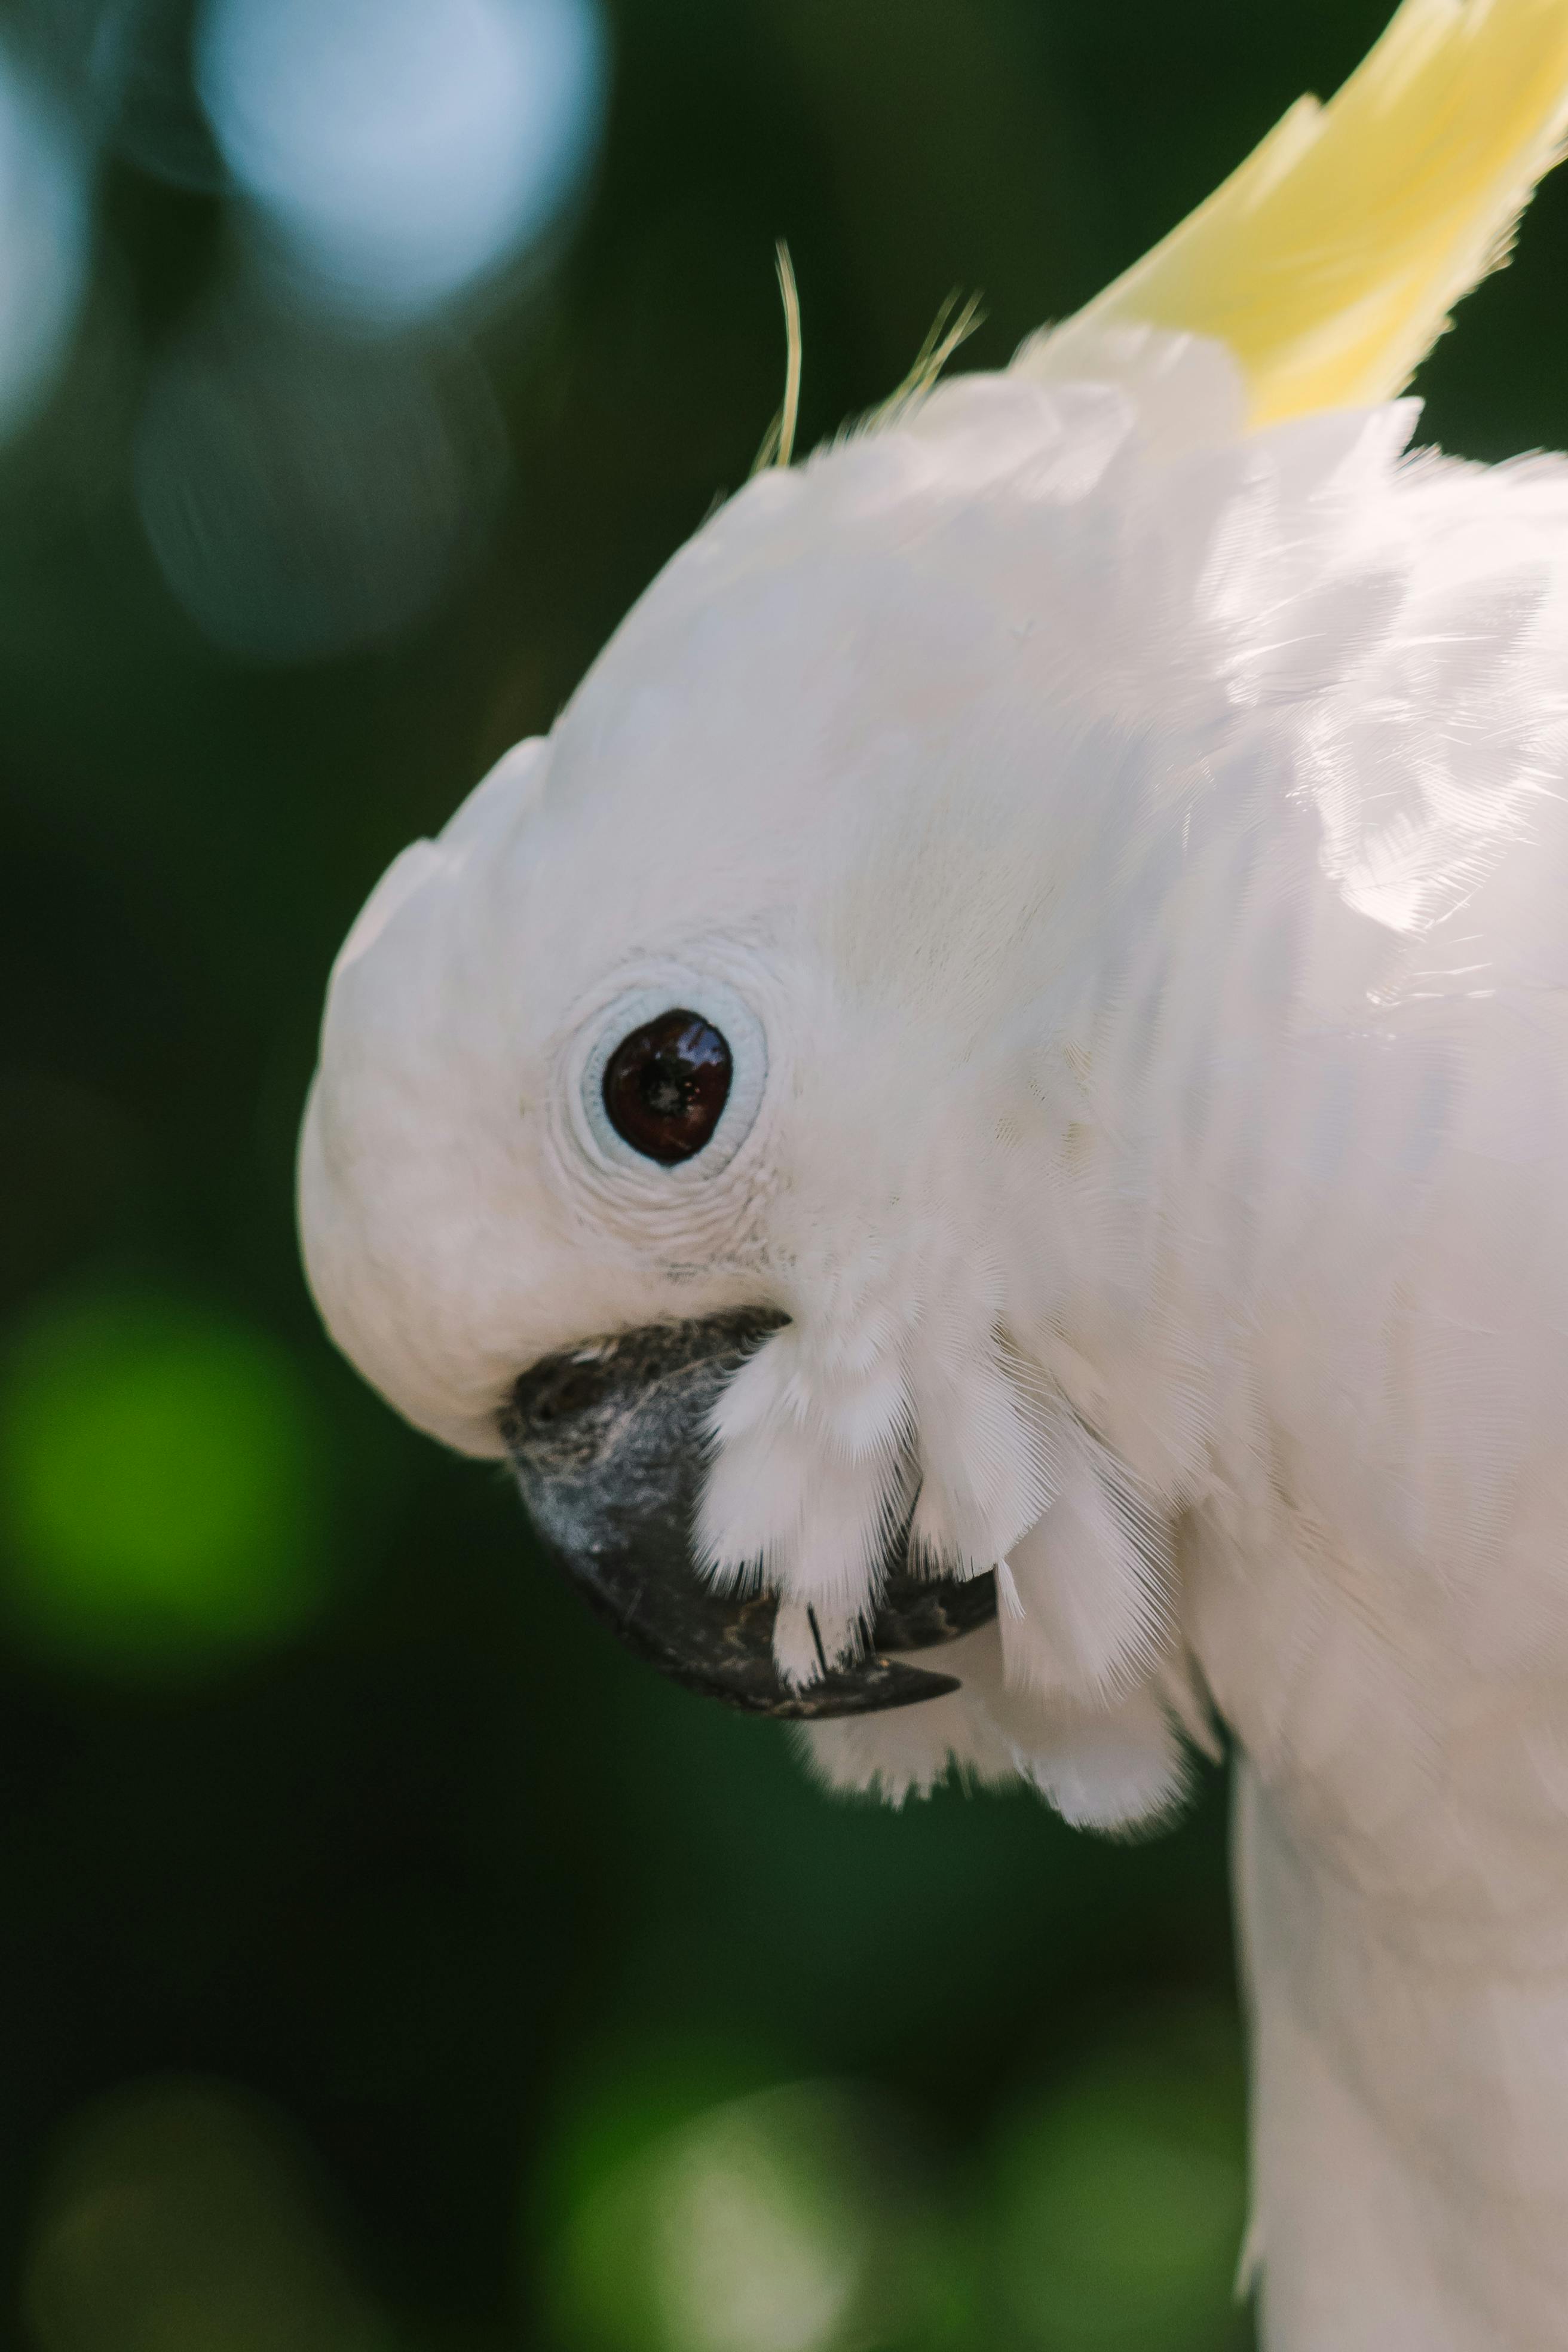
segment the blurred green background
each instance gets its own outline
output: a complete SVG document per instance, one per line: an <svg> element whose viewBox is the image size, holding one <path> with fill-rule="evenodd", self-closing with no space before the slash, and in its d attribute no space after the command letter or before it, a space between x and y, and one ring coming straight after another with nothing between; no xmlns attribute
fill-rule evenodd
<svg viewBox="0 0 1568 2352"><path fill-rule="evenodd" d="M1218 1775L1173 1836L1123 1848L1073 1836L1033 1801L948 1796L900 1816L828 1804L808 1788L778 1730L712 1712L626 1660L538 1569L506 1482L405 1432L333 1358L301 1288L290 1222L290 1158L329 959L375 876L518 736L544 728L629 600L752 460L783 383L773 239L790 240L805 307L805 444L889 392L951 289L983 291L988 318L959 364L998 364L1032 326L1073 309L1199 199L1302 89L1335 86L1382 26L1384 0L14 0L0 15L0 2200L6 2340L50 2352L839 2352L839 2347L1224 2352L1248 2340L1230 2295L1241 2231L1241 2089ZM1539 199L1516 267L1479 293L1426 373L1428 434L1479 457L1568 438L1568 174Z"/></svg>

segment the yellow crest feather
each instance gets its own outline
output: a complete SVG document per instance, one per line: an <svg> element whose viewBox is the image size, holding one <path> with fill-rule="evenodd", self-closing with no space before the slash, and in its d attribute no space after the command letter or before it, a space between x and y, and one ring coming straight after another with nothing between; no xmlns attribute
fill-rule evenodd
<svg viewBox="0 0 1568 2352"><path fill-rule="evenodd" d="M1376 402L1398 394L1447 324L1450 309L1509 253L1519 219L1537 183L1558 159L1568 127L1568 0L1405 0L1380 41L1328 106L1302 98L1232 176L1166 238L1079 315L1085 325L1144 324L1215 338L1230 347L1247 379L1250 422L1259 425L1320 409Z"/></svg>

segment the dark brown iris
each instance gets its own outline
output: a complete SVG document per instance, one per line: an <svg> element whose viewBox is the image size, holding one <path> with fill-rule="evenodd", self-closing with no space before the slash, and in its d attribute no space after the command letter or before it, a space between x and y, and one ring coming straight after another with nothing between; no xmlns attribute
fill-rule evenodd
<svg viewBox="0 0 1568 2352"><path fill-rule="evenodd" d="M605 1112L616 1131L637 1152L661 1164L672 1166L695 1155L710 1141L724 1108L731 1084L731 1056L724 1036L698 1013L675 1008L631 1033L615 1048L604 1071L603 1097Z"/></svg>

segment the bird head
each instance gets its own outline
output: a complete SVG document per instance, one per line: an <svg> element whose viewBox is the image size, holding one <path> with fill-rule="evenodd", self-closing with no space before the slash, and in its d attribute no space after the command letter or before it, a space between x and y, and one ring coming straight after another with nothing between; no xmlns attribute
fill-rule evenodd
<svg viewBox="0 0 1568 2352"><path fill-rule="evenodd" d="M625 1641L692 1688L809 1724L831 1776L901 1793L960 1758L984 1778L1025 1770L1076 1818L1114 1822L1158 1811L1178 1784L1171 1532L1206 1439L1191 1382L1151 1364L1193 1349L1159 1270L1166 1205L1145 1069L1179 940L1168 918L1195 793L1253 719L1280 633L1256 608L1318 585L1293 542L1279 557L1291 575L1241 598L1217 551L1259 478L1342 502L1403 438L1350 412L1396 389L1524 201L1561 129L1567 42L1555 13L1552 72L1514 76L1510 112L1408 201L1424 126L1480 68L1459 37L1412 47L1410 8L1332 108L1294 111L1226 190L1080 318L1028 345L1010 370L932 388L803 464L762 472L675 557L616 633L549 735L509 752L437 839L406 849L375 888L336 962L300 1151L300 1221L310 1282L334 1339L399 1412L455 1447L511 1459L542 1543ZM1352 168L1387 180L1381 245L1377 187L1345 211ZM1335 658L1317 628L1312 678Z"/></svg>

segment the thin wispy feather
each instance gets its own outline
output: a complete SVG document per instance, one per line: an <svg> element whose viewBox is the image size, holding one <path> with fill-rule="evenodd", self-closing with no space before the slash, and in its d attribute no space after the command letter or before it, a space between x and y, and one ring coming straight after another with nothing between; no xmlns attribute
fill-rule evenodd
<svg viewBox="0 0 1568 2352"><path fill-rule="evenodd" d="M955 289L944 300L908 373L892 393L851 429L862 433L872 433L895 426L933 390L949 361L984 320L982 297L977 292L962 299Z"/></svg>
<svg viewBox="0 0 1568 2352"><path fill-rule="evenodd" d="M950 360L984 321L983 299L976 292L963 298L955 289L943 301L906 375L889 396L869 412L847 425L837 437L839 441L895 427L934 389ZM786 369L784 399L760 446L751 469L752 476L792 464L797 432L803 356L803 342L798 293L787 242L780 239L776 247L776 266L784 317L786 341Z"/></svg>
<svg viewBox="0 0 1568 2352"><path fill-rule="evenodd" d="M780 238L775 246L775 262L784 320L786 344L785 383L783 401L764 436L751 470L754 475L774 467L787 468L792 464L798 420L803 356L803 342L798 293L787 242Z"/></svg>

